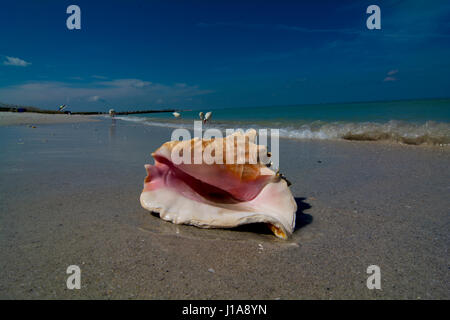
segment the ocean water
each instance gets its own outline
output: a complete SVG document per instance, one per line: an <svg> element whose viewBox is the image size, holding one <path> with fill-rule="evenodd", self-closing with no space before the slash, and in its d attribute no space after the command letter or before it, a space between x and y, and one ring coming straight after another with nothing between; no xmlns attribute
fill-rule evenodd
<svg viewBox="0 0 450 320"><path fill-rule="evenodd" d="M244 129L253 128L279 128L281 137L297 139L337 139L375 141L380 140L397 142L416 145L427 144L450 145L450 99L434 99L432 100L416 100L328 104L235 108L192 110L179 110L181 116L177 119L170 113L162 113L128 116L117 116L120 120L140 122L147 125L172 127L177 128L183 127L192 129L194 120L199 120L199 112L212 111L212 118L206 127L212 127L221 129L232 128L240 128Z"/></svg>

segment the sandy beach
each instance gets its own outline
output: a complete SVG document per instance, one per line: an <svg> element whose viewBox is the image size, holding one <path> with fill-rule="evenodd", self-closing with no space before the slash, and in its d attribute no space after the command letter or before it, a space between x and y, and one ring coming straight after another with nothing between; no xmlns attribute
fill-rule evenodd
<svg viewBox="0 0 450 320"><path fill-rule="evenodd" d="M96 121L94 117L90 116L79 115L57 114L51 114L33 113L29 112L25 113L9 112L0 112L0 126L17 125L22 125L26 124L31 125L43 124L66 123L74 123Z"/></svg>
<svg viewBox="0 0 450 320"><path fill-rule="evenodd" d="M365 142L302 140L280 139L280 169L293 184L291 188L299 207L296 231L289 241L279 240L257 225L228 230L207 230L165 222L140 207L139 198L145 174L144 163L152 163L150 153L170 138L171 129L108 119L97 120L87 117L29 114L25 120L0 112L0 253L0 298L5 299L284 299L450 299L449 254L449 174L450 153L448 148ZM66 286L68 265L78 265L81 269L81 290L68 290ZM368 265L378 265L381 269L381 290L369 290L366 286ZM40 124L33 129L28 124Z"/></svg>

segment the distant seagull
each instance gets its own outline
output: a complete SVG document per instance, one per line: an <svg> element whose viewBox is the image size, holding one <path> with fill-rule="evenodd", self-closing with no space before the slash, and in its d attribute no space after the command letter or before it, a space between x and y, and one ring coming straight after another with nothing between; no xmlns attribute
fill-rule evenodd
<svg viewBox="0 0 450 320"><path fill-rule="evenodd" d="M199 116L202 121L204 120L204 113L203 112L199 112Z"/></svg>
<svg viewBox="0 0 450 320"><path fill-rule="evenodd" d="M175 118L176 118L180 117L180 113L176 112L174 112L172 113Z"/></svg>
<svg viewBox="0 0 450 320"><path fill-rule="evenodd" d="M205 123L210 120L211 116L212 116L212 112L208 112L205 114L204 121L203 119L204 123Z"/></svg>

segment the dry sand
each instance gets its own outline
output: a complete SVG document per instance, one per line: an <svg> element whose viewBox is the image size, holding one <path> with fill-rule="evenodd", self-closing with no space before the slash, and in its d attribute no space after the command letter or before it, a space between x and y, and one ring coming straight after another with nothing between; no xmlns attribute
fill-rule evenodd
<svg viewBox="0 0 450 320"><path fill-rule="evenodd" d="M26 112L27 113L7 112L0 112L0 126L15 125L22 125L26 124L31 125L43 124L62 123L76 123L81 122L98 121L92 116L78 115L56 114L45 114Z"/></svg>
<svg viewBox="0 0 450 320"><path fill-rule="evenodd" d="M170 138L171 130L117 121L104 121L89 123L41 125L34 129L24 126L0 127L0 274L0 298L52 299L56 298L71 299L81 298L208 299L449 299L449 225L450 153L448 149L391 145L377 143L281 140L281 171L293 182L292 191L299 205L297 230L289 241L278 240L258 225L232 230L208 230L187 226L179 226L161 220L140 207L139 198L145 173L144 163L151 163L150 152ZM66 267L74 264L81 267L81 290L66 289ZM366 268L373 264L380 266L382 290L368 290Z"/></svg>

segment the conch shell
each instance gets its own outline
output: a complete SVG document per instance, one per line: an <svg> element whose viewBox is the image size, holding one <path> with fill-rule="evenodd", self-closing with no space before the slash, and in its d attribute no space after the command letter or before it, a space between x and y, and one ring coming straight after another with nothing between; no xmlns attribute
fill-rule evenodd
<svg viewBox="0 0 450 320"><path fill-rule="evenodd" d="M250 130L244 134L239 131L224 138L201 139L197 138L184 141L170 141L165 143L152 154L155 161L155 165L145 165L148 174L144 182L144 188L140 197L141 206L150 211L159 213L161 219L178 224L186 224L204 228L229 228L252 223L266 223L277 237L287 239L294 229L297 205L283 176L270 169L260 161L258 155L267 154L266 146L255 145L256 130ZM215 159L208 162L201 154L207 153ZM200 163L195 161L195 153L200 150Z"/></svg>

